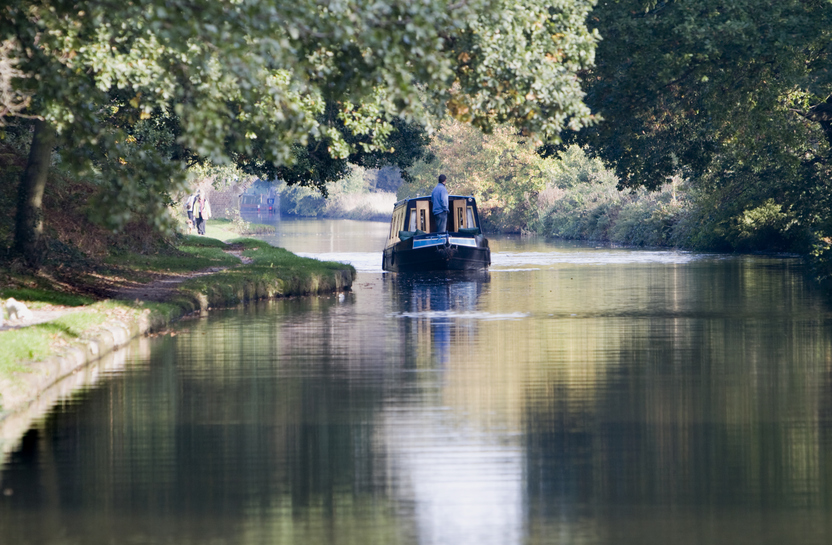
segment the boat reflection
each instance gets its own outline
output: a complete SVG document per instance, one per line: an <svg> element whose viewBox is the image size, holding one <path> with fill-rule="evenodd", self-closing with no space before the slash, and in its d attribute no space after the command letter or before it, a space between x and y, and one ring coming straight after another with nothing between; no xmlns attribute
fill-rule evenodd
<svg viewBox="0 0 832 545"><path fill-rule="evenodd" d="M523 468L522 448L510 428L488 429L477 416L469 413L456 385L460 376L471 378L471 361L480 359L475 348L484 333L483 323L496 319L487 307L490 273L483 271L478 273L453 274L385 275L386 288L392 292L392 317L399 320L403 346L410 350L404 361L414 372L402 398L414 395L413 403L397 403L383 412L383 437L399 505L413 505L411 517L420 543L522 543L524 493L520 485ZM426 406L418 401L425 395L435 402Z"/></svg>
<svg viewBox="0 0 832 545"><path fill-rule="evenodd" d="M402 319L402 329L409 346L417 346L421 355L426 348L431 356L430 366L446 366L451 358L452 341L459 336L472 334L475 330L479 315L478 300L490 280L490 273L486 271L462 271L454 273L399 274L395 277L388 274L385 278L393 295L394 317Z"/></svg>
<svg viewBox="0 0 832 545"><path fill-rule="evenodd" d="M244 221L252 223L268 225L277 225L281 220L281 214L277 209L270 211L266 210L258 211L260 210L248 211L241 211L241 217Z"/></svg>

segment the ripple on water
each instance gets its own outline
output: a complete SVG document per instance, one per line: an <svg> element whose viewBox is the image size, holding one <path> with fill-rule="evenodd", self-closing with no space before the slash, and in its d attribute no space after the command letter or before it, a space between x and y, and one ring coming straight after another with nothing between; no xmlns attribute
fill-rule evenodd
<svg viewBox="0 0 832 545"><path fill-rule="evenodd" d="M381 261L382 252L342 252L320 253L312 253L296 252L298 256L317 259L323 261L331 261L350 264L359 272L382 272Z"/></svg>
<svg viewBox="0 0 832 545"><path fill-rule="evenodd" d="M477 312L436 311L422 311L418 312L404 312L388 314L388 317L396 318L449 319L456 319L486 321L517 320L529 317L530 313L523 312L501 313Z"/></svg>
<svg viewBox="0 0 832 545"><path fill-rule="evenodd" d="M715 256L704 254L697 254L675 251L615 250L588 250L565 251L558 250L550 252L492 252L492 270L496 272L518 272L539 270L543 267L565 264L590 265L654 264L683 264ZM347 263L355 267L358 272L381 272L381 252L348 252L306 253L302 252L297 255L321 260Z"/></svg>
<svg viewBox="0 0 832 545"><path fill-rule="evenodd" d="M529 265L538 267L565 264L606 265L637 264L683 264L702 259L706 255L674 251L600 250L582 251L522 252L492 252L492 269L506 271L506 268L515 268L510 270L514 270L521 265ZM537 270L530 268L524 268L518 270Z"/></svg>

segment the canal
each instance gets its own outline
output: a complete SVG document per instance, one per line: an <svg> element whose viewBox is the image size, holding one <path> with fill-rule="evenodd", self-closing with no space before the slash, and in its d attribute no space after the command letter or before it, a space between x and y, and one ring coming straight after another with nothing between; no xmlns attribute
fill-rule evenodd
<svg viewBox="0 0 832 545"><path fill-rule="evenodd" d="M800 262L790 258L615 249L514 237L492 237L493 265L489 273L447 276L395 276L380 271L386 224L342 221L283 221L271 242L303 255L350 262L360 271L351 294L266 302L181 321L170 333L135 342L124 365L60 403L26 433L0 468L0 543L9 544L524 544L827 544L832 540L832 316L820 293L804 280Z"/></svg>

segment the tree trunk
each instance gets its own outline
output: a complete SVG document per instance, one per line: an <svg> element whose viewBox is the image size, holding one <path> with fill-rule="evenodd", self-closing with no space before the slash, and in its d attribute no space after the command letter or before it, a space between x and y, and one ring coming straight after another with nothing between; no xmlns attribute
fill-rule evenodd
<svg viewBox="0 0 832 545"><path fill-rule="evenodd" d="M55 129L45 121L37 120L34 125L34 134L27 166L21 177L18 192L18 201L16 215L14 250L18 255L22 256L28 265L34 268L39 267L45 256L45 245L42 239L43 229L43 219L42 200L51 162L52 151L56 140Z"/></svg>

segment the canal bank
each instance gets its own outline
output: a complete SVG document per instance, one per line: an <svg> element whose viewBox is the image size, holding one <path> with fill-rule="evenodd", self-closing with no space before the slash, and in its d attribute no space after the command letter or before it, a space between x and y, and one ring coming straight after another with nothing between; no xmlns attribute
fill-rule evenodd
<svg viewBox="0 0 832 545"><path fill-rule="evenodd" d="M257 240L246 239L222 249L232 256L236 264L177 274L158 275L153 282L135 283L120 290L109 299L78 309L65 309L62 315L87 316L70 327L59 318L18 329L38 329L41 336L27 342L50 345L49 356L4 367L0 373L0 453L7 452L37 417L49 409L56 400L67 395L77 388L94 382L101 373L117 363L116 353L133 339L162 331L172 322L188 316L205 316L211 309L227 308L258 300L332 294L350 290L356 273L350 265L304 258ZM10 330L0 333L0 344L9 349L13 341ZM26 353L35 355L42 346L31 346Z"/></svg>

